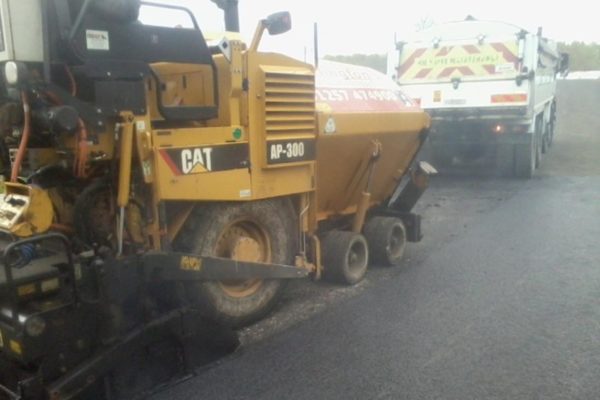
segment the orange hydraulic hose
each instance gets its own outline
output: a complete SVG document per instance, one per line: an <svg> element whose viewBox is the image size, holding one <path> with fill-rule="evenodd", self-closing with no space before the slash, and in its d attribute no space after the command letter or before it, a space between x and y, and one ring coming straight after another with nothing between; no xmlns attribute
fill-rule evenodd
<svg viewBox="0 0 600 400"><path fill-rule="evenodd" d="M50 227L50 229L56 230L67 234L71 234L74 233L74 228L68 225L56 223L53 223Z"/></svg>
<svg viewBox="0 0 600 400"><path fill-rule="evenodd" d="M31 132L31 111L27 92L24 89L21 93L21 97L23 106L24 116L24 124L23 131L17 153L11 172L11 182L15 183L18 179L18 175L26 152L29 139Z"/></svg>
<svg viewBox="0 0 600 400"><path fill-rule="evenodd" d="M79 135L78 139L76 156L74 165L75 169L75 175L80 178L86 178L86 166L88 159L88 146L87 129L82 119L79 119Z"/></svg>
<svg viewBox="0 0 600 400"><path fill-rule="evenodd" d="M75 97L77 94L77 84L72 72L71 72L70 68L66 65L65 64L64 68L70 83L71 91L71 96Z"/></svg>

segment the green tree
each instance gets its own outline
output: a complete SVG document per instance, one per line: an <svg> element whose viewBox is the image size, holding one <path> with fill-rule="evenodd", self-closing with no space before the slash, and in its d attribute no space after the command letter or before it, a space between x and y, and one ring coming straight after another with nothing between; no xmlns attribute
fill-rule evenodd
<svg viewBox="0 0 600 400"><path fill-rule="evenodd" d="M379 71L386 74L387 66L387 56L380 54L372 54L368 55L362 54L355 54L353 55L328 55L324 57L327 60L336 61L356 65L369 67Z"/></svg>
<svg viewBox="0 0 600 400"><path fill-rule="evenodd" d="M579 42L566 43L558 42L558 47L561 52L568 53L570 58L570 71L579 71L600 70L600 44Z"/></svg>

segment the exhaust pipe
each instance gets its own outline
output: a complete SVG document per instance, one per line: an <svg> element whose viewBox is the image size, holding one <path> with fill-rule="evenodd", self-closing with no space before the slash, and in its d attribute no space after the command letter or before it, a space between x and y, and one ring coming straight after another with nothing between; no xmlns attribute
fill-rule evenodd
<svg viewBox="0 0 600 400"><path fill-rule="evenodd" d="M211 0L220 8L224 11L225 27L226 31L235 32L240 32L239 14L238 7L238 0Z"/></svg>

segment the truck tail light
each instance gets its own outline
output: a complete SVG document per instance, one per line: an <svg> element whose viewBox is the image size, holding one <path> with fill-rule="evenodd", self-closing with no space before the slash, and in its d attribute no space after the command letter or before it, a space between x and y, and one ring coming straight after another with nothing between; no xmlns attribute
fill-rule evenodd
<svg viewBox="0 0 600 400"><path fill-rule="evenodd" d="M524 93L515 93L511 94L496 94L491 96L491 103L497 104L498 103L520 103L527 102L528 96Z"/></svg>

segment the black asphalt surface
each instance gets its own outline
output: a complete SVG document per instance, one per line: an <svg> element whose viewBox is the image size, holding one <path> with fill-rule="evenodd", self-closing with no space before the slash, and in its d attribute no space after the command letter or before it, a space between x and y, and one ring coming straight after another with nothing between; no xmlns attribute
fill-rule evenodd
<svg viewBox="0 0 600 400"><path fill-rule="evenodd" d="M597 122L578 125L563 123L553 151L557 160L573 160L560 165L548 154L537 177L529 181L488 178L441 177L434 180L431 190L420 206L425 218L426 239L408 250L406 266L388 272L371 271L372 282L355 295L327 306L324 310L262 340L245 345L240 351L201 371L194 378L155 395L153 399L571 399L600 399L600 143ZM579 170L578 157L588 159L587 170Z"/></svg>

